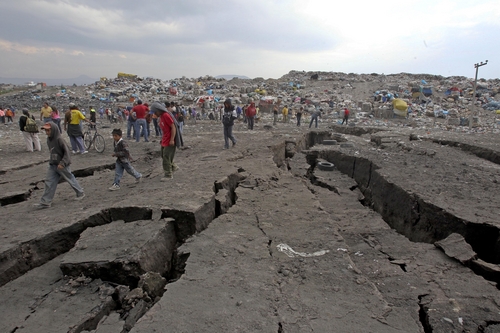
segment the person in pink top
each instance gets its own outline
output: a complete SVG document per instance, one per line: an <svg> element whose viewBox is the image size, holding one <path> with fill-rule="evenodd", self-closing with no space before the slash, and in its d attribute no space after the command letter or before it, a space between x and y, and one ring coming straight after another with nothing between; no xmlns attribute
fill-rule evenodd
<svg viewBox="0 0 500 333"><path fill-rule="evenodd" d="M60 132L61 133L62 133L61 124L60 126L61 120L59 113L59 112L55 106L50 107L52 108L51 116L52 122L54 122L57 126Z"/></svg>

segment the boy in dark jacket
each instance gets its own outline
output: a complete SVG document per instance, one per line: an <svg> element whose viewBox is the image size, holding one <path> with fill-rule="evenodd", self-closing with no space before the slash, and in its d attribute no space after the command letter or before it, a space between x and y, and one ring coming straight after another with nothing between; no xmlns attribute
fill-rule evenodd
<svg viewBox="0 0 500 333"><path fill-rule="evenodd" d="M85 195L83 189L79 184L69 167L71 163L69 149L66 143L62 137L56 124L52 122L48 122L41 127L47 135L47 142L50 153L49 160L49 166L45 181L45 189L39 204L35 204L36 207L41 208L46 208L50 207L57 188L57 186L61 177L65 179L76 192L76 200L80 200L84 198Z"/></svg>
<svg viewBox="0 0 500 333"><path fill-rule="evenodd" d="M141 181L142 175L133 168L130 162L130 155L127 143L123 140L122 135L121 129L113 129L112 134L114 141L114 152L112 156L117 158L115 166L115 176L114 181L112 185L108 190L114 191L120 189L120 181L123 175L123 171L125 170L131 175L135 178L137 183Z"/></svg>

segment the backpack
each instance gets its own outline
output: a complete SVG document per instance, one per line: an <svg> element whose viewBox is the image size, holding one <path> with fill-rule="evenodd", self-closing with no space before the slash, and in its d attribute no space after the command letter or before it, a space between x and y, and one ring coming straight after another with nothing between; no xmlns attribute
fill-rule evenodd
<svg viewBox="0 0 500 333"><path fill-rule="evenodd" d="M37 133L39 132L37 124L35 120L30 117L26 116L26 124L24 128L24 131L30 133Z"/></svg>
<svg viewBox="0 0 500 333"><path fill-rule="evenodd" d="M167 111L167 112L173 120L176 128L176 135L174 141L177 148L179 148L183 146L183 142L182 133L180 132L180 128L179 124L177 120L174 116L170 111Z"/></svg>

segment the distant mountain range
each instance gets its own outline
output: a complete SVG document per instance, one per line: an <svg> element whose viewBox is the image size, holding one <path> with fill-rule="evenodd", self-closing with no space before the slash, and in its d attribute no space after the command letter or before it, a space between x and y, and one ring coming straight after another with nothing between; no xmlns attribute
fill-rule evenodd
<svg viewBox="0 0 500 333"><path fill-rule="evenodd" d="M218 79L221 78L227 79L225 80L230 80L234 78L245 79L250 79L249 77L242 75L220 75L215 77Z"/></svg>
<svg viewBox="0 0 500 333"><path fill-rule="evenodd" d="M49 86L66 85L64 86L70 85L77 84L75 85L91 84L99 80L99 79L92 78L85 75L81 75L76 78L56 79L32 78L4 78L0 77L0 83L7 84L21 85L25 85L30 82L39 83L44 82Z"/></svg>

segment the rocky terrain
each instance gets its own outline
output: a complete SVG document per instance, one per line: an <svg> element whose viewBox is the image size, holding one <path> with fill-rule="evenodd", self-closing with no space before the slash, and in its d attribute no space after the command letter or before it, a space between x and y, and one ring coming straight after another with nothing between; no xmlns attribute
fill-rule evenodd
<svg viewBox="0 0 500 333"><path fill-rule="evenodd" d="M482 88L474 107L470 78L403 74L395 76L292 72L277 80L219 80L209 77L168 81L113 79L82 87L49 87L40 92L15 90L0 97L0 106L28 107L36 114L45 99L63 110L71 100L83 108L128 106L132 97L150 101L167 99L194 106L202 96L208 113L219 99L232 98L236 104L245 104L250 97L261 101L261 112L253 132L240 120L234 125L237 146L223 151L222 124L212 120L187 121L184 131L185 147L177 151L175 159L180 168L169 183L159 181L162 175L158 138L148 143L130 141L135 168L145 176L140 184L125 174L120 191L108 192L114 173L110 128L124 126L99 120L98 131L106 137L106 151L72 156L72 169L87 194L84 201L73 201L74 193L66 183L60 183L51 209L37 210L31 206L40 200L48 157L45 143L41 152L26 153L17 125L0 126L1 221L0 258L1 332L415 332L500 332L500 220L497 199L500 177L500 156L497 113L494 106L499 80L479 81ZM293 122L274 124L268 108L279 100L295 109L301 101L325 110L318 129L309 129L307 116L300 128ZM390 102L375 101L374 95L395 94L413 104L409 117L394 116ZM354 111L348 126L338 125L344 106ZM413 96L413 87L432 88L432 96ZM459 126L470 113L475 113L471 126ZM445 94L453 86L463 92Z"/></svg>

